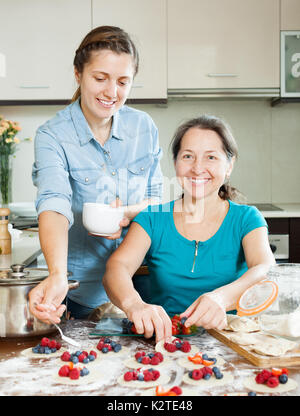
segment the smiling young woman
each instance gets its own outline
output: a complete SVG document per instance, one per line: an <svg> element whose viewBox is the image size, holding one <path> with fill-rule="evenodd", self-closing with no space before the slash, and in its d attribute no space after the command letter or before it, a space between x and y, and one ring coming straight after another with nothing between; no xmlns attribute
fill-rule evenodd
<svg viewBox="0 0 300 416"><path fill-rule="evenodd" d="M67 271L72 272L72 279L80 281L80 287L68 294L67 305L72 317L86 319L95 308L109 301L102 283L102 278L108 257L118 246L128 231L127 226L134 217L149 204L159 202L162 195L162 175L160 167L161 151L159 145L157 128L148 113L124 106L139 66L138 53L129 35L121 28L110 26L102 26L94 29L86 35L76 51L74 61L74 72L78 87L71 104L38 129L35 140L35 161L33 167L33 182L38 188L36 206L39 219L39 232L41 247L49 269L49 276L29 293L30 311L40 320L59 322L66 305L61 304L68 292ZM118 232L108 237L90 235L82 224L82 211L84 202L97 202L115 205L125 204L125 213Z"/></svg>

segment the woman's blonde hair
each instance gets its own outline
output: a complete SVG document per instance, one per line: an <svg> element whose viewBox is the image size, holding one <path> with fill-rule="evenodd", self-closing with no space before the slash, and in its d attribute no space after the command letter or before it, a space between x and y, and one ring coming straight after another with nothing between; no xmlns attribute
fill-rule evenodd
<svg viewBox="0 0 300 416"><path fill-rule="evenodd" d="M134 67L134 75L137 75L139 64L139 57L138 52L133 42L127 33L119 27L111 26L99 26L88 33L84 38L76 51L73 63L78 72L83 73L84 65L89 62L92 52L102 50L109 50L118 54L125 53L132 55ZM72 102L78 99L81 94L79 86L72 98Z"/></svg>

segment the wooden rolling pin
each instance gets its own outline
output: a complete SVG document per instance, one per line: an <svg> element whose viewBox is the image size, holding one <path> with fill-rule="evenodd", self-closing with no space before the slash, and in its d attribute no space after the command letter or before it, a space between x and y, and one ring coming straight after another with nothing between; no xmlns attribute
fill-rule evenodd
<svg viewBox="0 0 300 416"><path fill-rule="evenodd" d="M11 236L8 230L8 224L9 222L8 217L11 211L7 208L0 208L0 255L12 254L11 253Z"/></svg>

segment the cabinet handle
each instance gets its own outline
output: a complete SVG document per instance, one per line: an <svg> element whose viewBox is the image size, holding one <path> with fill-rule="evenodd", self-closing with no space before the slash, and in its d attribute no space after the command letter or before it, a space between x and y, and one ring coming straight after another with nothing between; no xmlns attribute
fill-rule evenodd
<svg viewBox="0 0 300 416"><path fill-rule="evenodd" d="M42 86L28 85L29 86L24 85L20 85L19 88L24 89L46 89L51 87L47 86L44 86L40 85Z"/></svg>
<svg viewBox="0 0 300 416"><path fill-rule="evenodd" d="M237 74L225 73L210 73L206 75L209 77L235 77L239 76Z"/></svg>

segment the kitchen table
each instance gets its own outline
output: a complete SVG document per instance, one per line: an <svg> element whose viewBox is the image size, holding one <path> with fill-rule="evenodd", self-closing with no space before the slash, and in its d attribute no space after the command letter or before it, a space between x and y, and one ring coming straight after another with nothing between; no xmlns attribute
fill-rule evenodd
<svg viewBox="0 0 300 416"><path fill-rule="evenodd" d="M121 356L105 357L99 364L99 373L103 376L101 380L86 385L74 386L59 384L52 379L53 374L58 372L59 368L64 364L59 358L43 358L33 359L25 357L20 354L23 349L31 347L39 343L41 337L29 339L0 339L0 396L113 396L117 397L128 396L139 396L143 394L144 389L130 389L126 387L122 387L117 384L117 379L120 375L129 370L124 364L125 357ZM206 331L202 334L187 338L191 344L198 346L200 351L207 352L209 356L222 356L225 361L222 371L228 371L234 376L234 382L228 385L197 391L199 396L222 396L234 392L245 392L250 391L243 387L243 379L256 373L259 369L225 345L211 336ZM89 334L96 324L90 321L74 320L65 321L61 326L65 334L79 341L85 350L95 349L99 338L89 338ZM147 340L141 337L114 337L114 339L130 349L131 357L137 350L141 349L147 352L153 352L155 345L154 339ZM175 385L186 386L181 381L185 370L177 364L176 359L172 359L172 363L166 370L171 376L170 384ZM289 368L291 378L297 381L298 385L297 389L281 395L290 396L300 396L300 367ZM49 334L49 338L59 340L59 333ZM63 341L62 346L69 348ZM280 395L275 393L265 395Z"/></svg>

